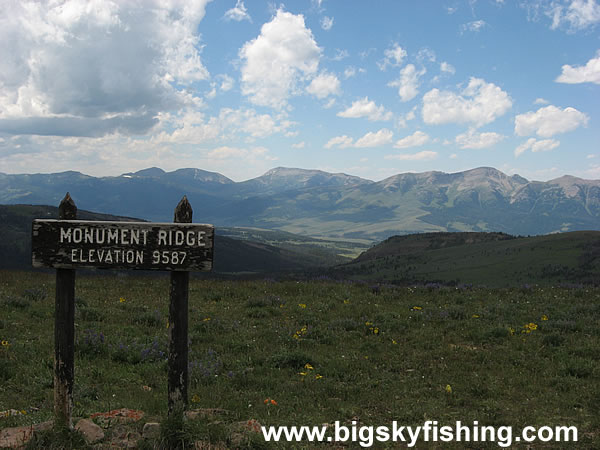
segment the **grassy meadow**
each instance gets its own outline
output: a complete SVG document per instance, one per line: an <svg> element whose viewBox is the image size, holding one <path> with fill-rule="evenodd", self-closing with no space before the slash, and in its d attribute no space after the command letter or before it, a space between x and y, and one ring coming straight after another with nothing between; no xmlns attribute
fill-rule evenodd
<svg viewBox="0 0 600 450"><path fill-rule="evenodd" d="M469 425L476 420L483 425L540 426L577 425L580 442L571 448L599 448L600 436L600 288L573 287L569 288L531 287L504 289L429 286L399 287L316 279L312 281L202 281L191 277L189 299L190 379L189 392L190 408L218 408L224 410L218 417L197 418L194 439L232 447L233 428L241 421L255 420L264 425L319 425L339 421L364 425L389 425L395 420L404 425L422 425L426 419L452 426L457 419ZM167 407L168 274L151 277L107 273L102 276L78 275L76 283L76 332L74 417L88 417L92 414L125 407L145 411L139 430L145 421L162 421ZM52 417L53 400L52 379L53 353L54 274L1 271L0 280L0 411L14 409L24 414L0 418L0 428L46 421ZM258 433L235 445L271 448ZM553 448L551 443L536 443L532 448ZM483 448L485 444L473 443L471 448Z"/></svg>

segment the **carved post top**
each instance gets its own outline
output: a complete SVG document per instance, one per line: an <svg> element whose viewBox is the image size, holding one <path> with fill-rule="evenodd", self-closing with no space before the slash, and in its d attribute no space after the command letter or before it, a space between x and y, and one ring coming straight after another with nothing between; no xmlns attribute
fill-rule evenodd
<svg viewBox="0 0 600 450"><path fill-rule="evenodd" d="M193 210L185 194L176 207L174 213L174 223L191 223L192 221Z"/></svg>
<svg viewBox="0 0 600 450"><path fill-rule="evenodd" d="M77 215L77 208L68 191L65 196L61 202L59 206L59 219L68 220L75 220Z"/></svg>

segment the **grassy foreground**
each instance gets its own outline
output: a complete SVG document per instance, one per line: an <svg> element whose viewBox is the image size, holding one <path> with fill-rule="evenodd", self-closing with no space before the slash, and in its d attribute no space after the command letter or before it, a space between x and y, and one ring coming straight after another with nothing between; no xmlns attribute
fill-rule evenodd
<svg viewBox="0 0 600 450"><path fill-rule="evenodd" d="M208 419L195 430L197 439L230 445L232 423L254 419L263 425L318 425L339 421L364 425L389 425L395 420L404 425L422 425L425 420L437 420L441 425L476 421L484 425L538 426L573 425L578 427L580 442L572 447L591 448L600 441L600 289L582 288L543 288L499 289L373 286L348 282L202 281L190 280L190 408L220 408L229 412L217 421ZM122 407L145 411L144 421L160 420L165 415L167 391L166 360L167 341L168 277L78 276L76 288L75 416L81 417ZM0 428L46 421L52 416L53 394L52 388L54 276L40 273L0 271L0 411L14 409L25 413L0 419ZM258 448L263 442L259 434L246 445Z"/></svg>

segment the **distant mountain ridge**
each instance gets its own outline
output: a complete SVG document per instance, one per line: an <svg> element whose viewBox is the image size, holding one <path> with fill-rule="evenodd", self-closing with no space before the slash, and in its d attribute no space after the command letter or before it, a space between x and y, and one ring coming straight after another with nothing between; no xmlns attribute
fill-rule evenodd
<svg viewBox="0 0 600 450"><path fill-rule="evenodd" d="M353 238L371 241L381 240L393 235L420 232L451 231L491 231L519 235L533 235L567 231L600 229L600 180L586 180L567 175L546 182L530 181L518 175L510 176L492 167L482 167L456 173L432 172L398 174L377 182L341 173L278 167L256 178L238 183L218 173L190 168L167 172L155 167L114 177L93 177L76 172L9 175L0 173L0 204L44 204L57 205L68 190L80 208L118 215L133 216L156 221L171 221L174 207L184 193L191 200L195 221L212 223L218 226L255 227L280 230L306 235L345 239Z"/></svg>

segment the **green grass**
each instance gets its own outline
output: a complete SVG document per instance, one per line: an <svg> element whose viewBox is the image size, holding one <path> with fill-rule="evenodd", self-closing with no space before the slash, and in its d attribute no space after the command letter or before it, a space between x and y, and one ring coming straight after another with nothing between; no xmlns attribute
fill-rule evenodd
<svg viewBox="0 0 600 450"><path fill-rule="evenodd" d="M203 281L191 279L189 300L190 374L190 408L219 408L228 412L217 420L203 419L187 431L198 439L232 445L240 422L255 419L263 425L315 425L356 420L362 425L388 425L395 420L404 425L421 425L426 420L436 420L441 424L478 422L485 425L537 426L573 425L579 427L579 448L591 448L600 438L600 290L551 288L505 289L408 288L381 286L378 290L362 283L242 281ZM77 278L74 417L81 417L122 407L145 410L144 422L163 419L167 408L167 346L168 276L144 277L109 275ZM0 419L0 428L41 422L52 417L54 276L41 273L0 271L0 411L13 409L27 413ZM258 434L242 444L251 448L265 444ZM538 327L527 334L525 324L535 323Z"/></svg>

